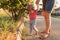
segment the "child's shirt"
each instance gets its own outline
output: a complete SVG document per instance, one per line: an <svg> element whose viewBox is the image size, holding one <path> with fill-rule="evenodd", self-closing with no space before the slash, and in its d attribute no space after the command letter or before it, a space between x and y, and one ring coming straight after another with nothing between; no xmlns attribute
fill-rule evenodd
<svg viewBox="0 0 60 40"><path fill-rule="evenodd" d="M36 16L38 12L39 11L35 10L34 11L29 13L29 18L32 19L36 19Z"/></svg>

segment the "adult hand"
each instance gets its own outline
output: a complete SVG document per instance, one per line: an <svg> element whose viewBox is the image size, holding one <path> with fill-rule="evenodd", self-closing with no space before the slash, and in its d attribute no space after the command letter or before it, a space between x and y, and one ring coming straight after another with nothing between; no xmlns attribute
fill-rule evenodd
<svg viewBox="0 0 60 40"><path fill-rule="evenodd" d="M31 5L30 0L27 0L27 5Z"/></svg>
<svg viewBox="0 0 60 40"><path fill-rule="evenodd" d="M39 4L40 0L36 0L36 4Z"/></svg>

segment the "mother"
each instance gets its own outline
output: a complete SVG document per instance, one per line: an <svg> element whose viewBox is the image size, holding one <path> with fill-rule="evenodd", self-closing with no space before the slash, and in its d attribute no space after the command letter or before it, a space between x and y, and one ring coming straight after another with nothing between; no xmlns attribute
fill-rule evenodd
<svg viewBox="0 0 60 40"><path fill-rule="evenodd" d="M46 27L42 33L41 31L41 35L40 38L43 38L41 39L46 38L49 36L49 35L51 27L51 12L53 8L54 4L54 1L56 0L43 0L43 7L42 14L44 17L46 25ZM38 5L40 1L41 0L36 0L36 4ZM28 1L28 5L29 3L30 0Z"/></svg>

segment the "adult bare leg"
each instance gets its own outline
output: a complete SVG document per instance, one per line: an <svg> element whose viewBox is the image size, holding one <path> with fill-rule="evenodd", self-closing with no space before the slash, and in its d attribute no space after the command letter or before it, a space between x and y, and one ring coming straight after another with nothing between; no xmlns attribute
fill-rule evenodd
<svg viewBox="0 0 60 40"><path fill-rule="evenodd" d="M49 33L51 26L51 13L44 11L43 10L42 14L44 17L46 25L46 29L44 31Z"/></svg>
<svg viewBox="0 0 60 40"><path fill-rule="evenodd" d="M51 13L44 11L42 11L42 14L44 17L46 25L46 27L42 33L41 34L40 38L43 38L41 39L46 38L49 36L49 35L51 27Z"/></svg>

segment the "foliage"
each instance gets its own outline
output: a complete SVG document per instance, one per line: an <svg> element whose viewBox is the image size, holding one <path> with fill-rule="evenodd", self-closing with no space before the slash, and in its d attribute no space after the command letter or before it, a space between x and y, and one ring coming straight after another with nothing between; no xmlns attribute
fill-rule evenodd
<svg viewBox="0 0 60 40"><path fill-rule="evenodd" d="M17 28L16 26L16 22L13 21L10 16L6 15L1 15L0 13L0 40L9 40L8 36L9 38L11 34L14 34L12 33L16 32ZM12 35L12 36L13 36L13 35Z"/></svg>
<svg viewBox="0 0 60 40"><path fill-rule="evenodd" d="M15 31L17 32L16 30L17 30L17 27L16 27L17 24L16 23L15 21L16 21L22 17L25 17L25 14L27 16L26 13L27 13L26 8L27 6L26 6L27 4L26 4L26 0L0 0L0 8L4 9L4 10L8 10L12 14L12 18L9 15L4 16L0 15L0 32L2 30L2 33L0 33L0 34L2 34L3 36L0 36L1 37L0 40L2 39L2 40L4 40L4 38L5 38L9 36L9 34L13 33L13 32L15 32ZM7 34L6 37L5 37L5 35L3 35L3 34ZM16 20L14 21L14 20ZM13 19L13 20L12 20ZM12 37L13 38L13 37Z"/></svg>
<svg viewBox="0 0 60 40"><path fill-rule="evenodd" d="M3 1L0 0L0 8L3 8L5 11L5 9L10 10L8 11L12 13L12 18L13 16L14 20L17 20L17 18L25 15L26 5L26 0L1 0Z"/></svg>
<svg viewBox="0 0 60 40"><path fill-rule="evenodd" d="M14 21L10 19L12 18L11 17L6 15L7 16L0 15L0 27L2 30L3 31L11 31L12 32L15 27L16 30L16 25Z"/></svg>

